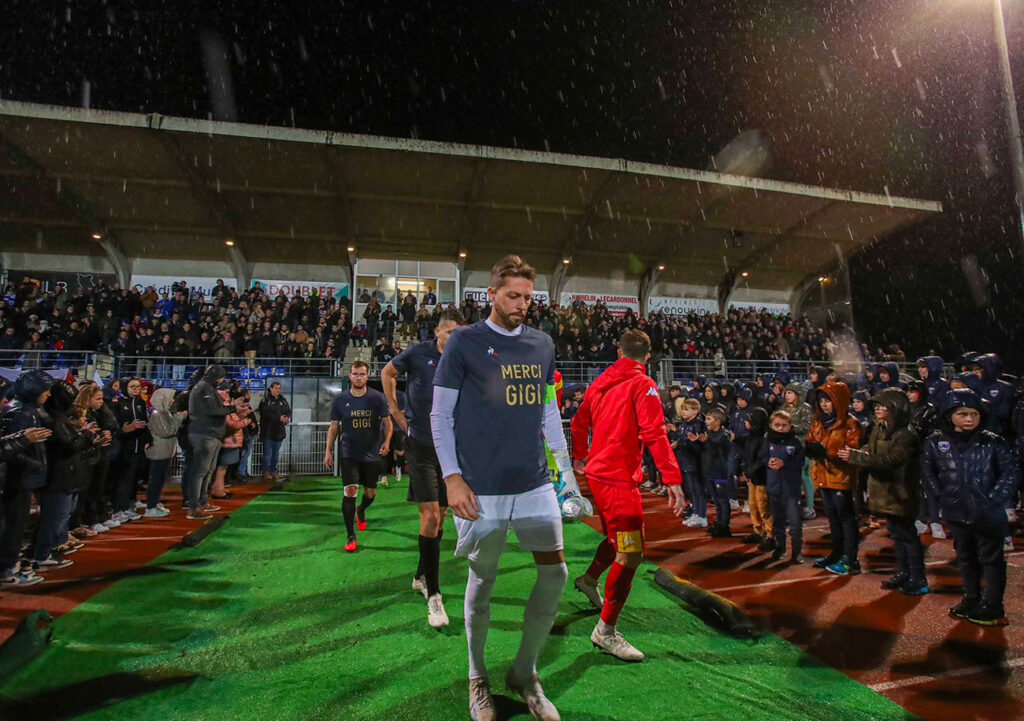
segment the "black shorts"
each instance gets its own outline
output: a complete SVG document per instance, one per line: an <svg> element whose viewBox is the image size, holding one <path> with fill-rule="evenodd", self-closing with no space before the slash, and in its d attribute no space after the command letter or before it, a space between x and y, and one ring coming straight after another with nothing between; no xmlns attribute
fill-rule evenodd
<svg viewBox="0 0 1024 721"><path fill-rule="evenodd" d="M354 459L342 458L338 460L341 477L345 486L354 485L361 485L365 488L375 489L377 487L382 466L380 460L366 461Z"/></svg>
<svg viewBox="0 0 1024 721"><path fill-rule="evenodd" d="M390 440L389 449L390 452L401 452L405 450L407 443L407 437L406 432L397 427L396 425Z"/></svg>
<svg viewBox="0 0 1024 721"><path fill-rule="evenodd" d="M446 488L438 459L433 445L423 443L412 437L407 437L406 442L406 462L409 478L409 488L407 496L407 501L419 503L438 502L441 507L448 507Z"/></svg>

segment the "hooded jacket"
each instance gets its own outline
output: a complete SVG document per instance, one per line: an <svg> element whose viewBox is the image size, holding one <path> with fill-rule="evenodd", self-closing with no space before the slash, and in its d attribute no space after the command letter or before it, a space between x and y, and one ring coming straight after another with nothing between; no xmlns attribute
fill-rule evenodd
<svg viewBox="0 0 1024 721"><path fill-rule="evenodd" d="M799 437L792 428L788 433L779 433L769 428L766 433L764 446L761 451L761 458L766 468L766 487L770 495L785 498L799 497L802 486L802 472L804 461L804 449ZM768 466L769 460L774 458L783 460L783 468L773 469Z"/></svg>
<svg viewBox="0 0 1024 721"><path fill-rule="evenodd" d="M1001 362L998 356L992 353L979 356L974 362L982 369L982 377L977 392L989 405L989 411L988 420L985 427L989 430L1002 435L1009 429L1009 424L1015 402L1016 391L1012 385L1000 379L1001 371Z"/></svg>
<svg viewBox="0 0 1024 721"><path fill-rule="evenodd" d="M916 434L909 428L910 416L910 403L905 393L895 389L888 389L871 398L871 407L881 405L888 409L890 415L887 423L875 422L865 448L851 452L849 462L853 466L868 469L867 488L869 509L873 512L913 518L918 512L920 504L919 458L920 454L920 442Z"/></svg>
<svg viewBox="0 0 1024 721"><path fill-rule="evenodd" d="M617 485L632 485L642 481L641 463L644 446L649 450L666 486L682 484L680 471L666 435L660 397L655 382L647 375L644 364L627 358L620 358L596 378L586 391L583 402L571 422L573 459L586 461L585 471L588 482L601 482Z"/></svg>
<svg viewBox="0 0 1024 721"><path fill-rule="evenodd" d="M117 406L117 419L122 431L121 448L122 454L126 456L140 455L144 453L146 447L152 439L148 424L148 414L146 403L140 394L133 397L129 395L119 399ZM133 431L124 432L124 426L137 420L146 421L146 426Z"/></svg>
<svg viewBox="0 0 1024 721"><path fill-rule="evenodd" d="M0 491L6 485L8 460L22 455L33 445L26 436L24 430L18 432L0 437Z"/></svg>
<svg viewBox="0 0 1024 721"><path fill-rule="evenodd" d="M694 473L700 471L700 464L702 444L699 440L691 441L688 435L698 436L707 432L704 418L699 412L692 420L687 421L680 416L675 434L675 457L682 472Z"/></svg>
<svg viewBox="0 0 1024 721"><path fill-rule="evenodd" d="M149 427L152 437L152 443L146 451L146 456L151 460L166 460L172 458L176 451L177 434L185 418L177 415L173 408L175 399L175 392L168 388L160 388L155 391L150 399L153 411L149 418Z"/></svg>
<svg viewBox="0 0 1024 721"><path fill-rule="evenodd" d="M927 370L927 378L922 380L927 390L927 400L939 406L939 399L950 390L949 383L943 378L944 362L940 356L924 356L916 361L919 367L923 365Z"/></svg>
<svg viewBox="0 0 1024 721"><path fill-rule="evenodd" d="M892 362L885 362L876 364L874 372L875 379L869 386L869 391L874 395L879 393L888 388L903 388L904 386L900 379L898 363ZM889 381L882 381L880 377L880 373L883 369L889 374Z"/></svg>
<svg viewBox="0 0 1024 721"><path fill-rule="evenodd" d="M826 383L813 392L813 421L806 438L809 444L813 442L824 448L824 458L815 457L811 452L811 448L807 448L807 455L813 459L810 465L810 475L816 487L838 490L850 490L856 485L856 477L847 464L838 462L837 452L845 447L859 448L860 444L861 429L857 420L848 414L850 399L850 389L843 383ZM835 418L827 427L823 424L819 400L823 394L832 400Z"/></svg>
<svg viewBox="0 0 1024 721"><path fill-rule="evenodd" d="M68 494L80 493L88 488L92 475L92 466L99 461L100 452L94 441L95 436L92 432L79 429L72 424L68 416L77 394L75 387L65 381L56 381L45 407L52 421L53 434L45 444L48 458L49 476L48 489Z"/></svg>
<svg viewBox="0 0 1024 721"><path fill-rule="evenodd" d="M927 493L938 501L944 519L957 522L988 524L999 527L1006 523L1005 508L1020 480L1020 470L1005 440L983 428L989 410L979 397L968 389L950 390L950 400L943 417L943 429L925 440L921 461L921 475ZM982 422L976 430L968 434L957 432L951 421L952 412L961 407L973 408L982 414Z"/></svg>
<svg viewBox="0 0 1024 721"><path fill-rule="evenodd" d="M747 402L746 408L740 408L738 402L734 405L733 410L729 417L729 428L735 435L735 442L741 446L745 443L750 435L746 423L750 421L754 407L751 404L753 395L750 389L744 388L737 395L737 400L741 398Z"/></svg>
<svg viewBox="0 0 1024 721"><path fill-rule="evenodd" d="M234 405L225 405L216 389L218 382L226 377L226 372L222 366L214 364L207 368L202 378L189 393L189 434L193 436L209 437L221 440L226 436L226 417L235 411Z"/></svg>
<svg viewBox="0 0 1024 721"><path fill-rule="evenodd" d="M785 386L785 391L793 391L796 397L796 403L792 406L786 404L784 398L786 393L783 393L783 402L779 409L789 412L793 431L799 439L806 436L810 428L813 418L812 410L809 404L805 403L802 399L804 396L804 390L802 385L798 382L794 381Z"/></svg>
<svg viewBox="0 0 1024 721"><path fill-rule="evenodd" d="M752 485L761 486L766 485L767 461L767 455L765 449L767 443L765 436L768 425L768 415L763 408L753 408L750 412L749 422L750 426L748 436L740 462L739 472L747 477Z"/></svg>
<svg viewBox="0 0 1024 721"><path fill-rule="evenodd" d="M813 406L816 399L816 392L821 386L825 384L830 371L826 368L822 366L812 366L809 373L808 378L804 385L807 390L805 399L807 403ZM814 374L816 379L812 380L809 374Z"/></svg>
<svg viewBox="0 0 1024 721"><path fill-rule="evenodd" d="M39 397L53 386L53 378L39 369L22 373L15 382L12 391L14 400L5 410L0 428L2 435L12 434L34 427L44 427L53 429L53 423L48 413L38 403ZM14 449L8 461L7 487L32 490L45 487L48 476L48 458L46 450L47 442L30 445L20 451Z"/></svg>

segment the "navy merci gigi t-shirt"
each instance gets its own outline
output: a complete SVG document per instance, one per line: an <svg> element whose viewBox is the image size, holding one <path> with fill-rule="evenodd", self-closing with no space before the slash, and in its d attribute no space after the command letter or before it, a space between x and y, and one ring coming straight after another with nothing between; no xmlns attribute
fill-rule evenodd
<svg viewBox="0 0 1024 721"><path fill-rule="evenodd" d="M433 396L433 379L442 354L437 349L436 341L432 340L410 345L390 362L399 373L407 374L407 419L409 423L409 435L421 444L433 445L430 418Z"/></svg>
<svg viewBox="0 0 1024 721"><path fill-rule="evenodd" d="M382 421L389 417L389 410L383 393L368 387L364 395L357 397L346 391L338 395L332 402L330 420L339 422L340 447L339 458L363 461L375 461L380 459L379 450L382 442L381 427Z"/></svg>
<svg viewBox="0 0 1024 721"><path fill-rule="evenodd" d="M467 485L478 495L500 495L525 493L550 482L543 440L543 411L546 400L554 397L554 345L547 333L526 326L515 336L501 335L481 321L452 331L434 376L434 385L460 391L454 414L457 458Z"/></svg>

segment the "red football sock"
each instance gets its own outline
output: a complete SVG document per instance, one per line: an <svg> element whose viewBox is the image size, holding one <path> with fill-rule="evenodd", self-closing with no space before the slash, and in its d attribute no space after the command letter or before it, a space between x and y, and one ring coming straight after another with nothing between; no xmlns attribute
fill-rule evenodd
<svg viewBox="0 0 1024 721"><path fill-rule="evenodd" d="M608 626L615 626L627 599L631 588L631 582L635 574L636 569L627 567L613 561L608 573L605 584L604 602L601 614L601 620Z"/></svg>
<svg viewBox="0 0 1024 721"><path fill-rule="evenodd" d="M601 543L596 550L594 558L586 573L590 578L597 579L610 567L615 558L616 552L611 542L606 537Z"/></svg>

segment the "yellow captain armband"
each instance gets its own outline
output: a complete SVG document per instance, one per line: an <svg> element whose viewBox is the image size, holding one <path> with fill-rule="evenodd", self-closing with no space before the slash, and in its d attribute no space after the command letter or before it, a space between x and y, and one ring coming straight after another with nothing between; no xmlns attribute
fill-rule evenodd
<svg viewBox="0 0 1024 721"><path fill-rule="evenodd" d="M544 403L546 404L557 400L557 390L555 384L549 384L545 386Z"/></svg>

